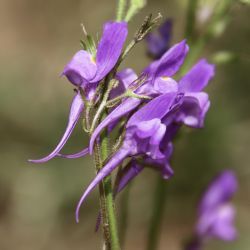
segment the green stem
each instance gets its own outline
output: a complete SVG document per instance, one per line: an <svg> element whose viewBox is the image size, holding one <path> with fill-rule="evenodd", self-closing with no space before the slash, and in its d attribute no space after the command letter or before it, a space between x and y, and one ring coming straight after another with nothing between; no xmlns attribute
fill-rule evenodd
<svg viewBox="0 0 250 250"><path fill-rule="evenodd" d="M129 196L130 192L131 184L129 184L124 191L122 196L121 199L121 209L120 214L121 212L120 230L121 245L123 248L125 241L126 237L126 233L128 225L128 221L129 211L128 213L129 207Z"/></svg>
<svg viewBox="0 0 250 250"><path fill-rule="evenodd" d="M126 5L126 0L118 0L117 15L116 20L118 21L122 21L123 19L125 9Z"/></svg>
<svg viewBox="0 0 250 250"><path fill-rule="evenodd" d="M113 195L112 184L112 180L111 175L110 175L105 178L103 182L106 201L106 208L105 210L108 224L108 228L110 237L109 236L110 244L110 250L118 250L120 249L118 233L116 218L115 212ZM101 137L101 154L102 162L104 162L107 158L109 154L109 141L107 131L104 131L104 132Z"/></svg>
<svg viewBox="0 0 250 250"><path fill-rule="evenodd" d="M99 185L99 191L100 197L99 195L102 222L105 250L120 250L118 234L114 205L112 185L112 181L111 174L103 179ZM106 129L101 135L99 144L95 142L94 151L94 155L96 171L98 173L102 167L109 154L109 140L108 135ZM105 112L103 116L107 115Z"/></svg>
<svg viewBox="0 0 250 250"><path fill-rule="evenodd" d="M187 11L186 26L185 36L188 40L192 38L195 26L196 10L198 2L198 0L189 0L188 5Z"/></svg>
<svg viewBox="0 0 250 250"><path fill-rule="evenodd" d="M148 234L147 250L156 250L158 246L158 244L160 233L161 225L164 213L164 210L166 198L166 186L167 184L165 180L160 176L159 176L157 180L157 182L155 188L153 200L153 208L151 220L149 229Z"/></svg>
<svg viewBox="0 0 250 250"><path fill-rule="evenodd" d="M103 230L103 234L105 249L111 249L111 243L109 229L108 225L109 225L108 221L107 210L106 199L106 195L104 187L104 181L101 181L99 185L99 198L101 214ZM101 155L101 151L100 147L96 142L94 149L94 157L95 161L96 173L101 170L102 164Z"/></svg>

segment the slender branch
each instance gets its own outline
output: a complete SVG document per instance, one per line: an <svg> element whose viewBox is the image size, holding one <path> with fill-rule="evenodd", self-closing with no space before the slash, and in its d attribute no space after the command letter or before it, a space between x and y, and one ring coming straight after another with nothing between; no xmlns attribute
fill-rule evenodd
<svg viewBox="0 0 250 250"><path fill-rule="evenodd" d="M196 11L198 2L198 0L189 0L188 2L187 15L186 20L186 24L185 37L189 40L193 39L192 38L195 26Z"/></svg>
<svg viewBox="0 0 250 250"><path fill-rule="evenodd" d="M121 212L120 210L121 215L120 230L121 246L123 247L125 242L127 229L128 225L129 209L129 198L131 186L131 182L125 189L121 199Z"/></svg>
<svg viewBox="0 0 250 250"><path fill-rule="evenodd" d="M158 241L160 233L161 225L164 213L165 204L166 198L166 181L160 176L159 176L156 184L153 199L153 210L149 228L148 235L147 250L155 250L157 249Z"/></svg>

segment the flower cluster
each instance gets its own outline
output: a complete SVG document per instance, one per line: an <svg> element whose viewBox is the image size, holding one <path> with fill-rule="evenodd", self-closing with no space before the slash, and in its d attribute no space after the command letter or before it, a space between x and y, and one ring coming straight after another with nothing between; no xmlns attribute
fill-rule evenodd
<svg viewBox="0 0 250 250"><path fill-rule="evenodd" d="M84 156L89 153L93 154L94 146L105 128L110 134L117 125L122 129L121 143L102 167L83 194L77 207L76 216L78 222L79 209L83 201L102 179L106 177L126 159L129 160L125 167L120 169L118 176L119 181L116 182L116 193L124 188L126 184L142 171L146 167L150 167L159 171L165 179L170 178L174 172L170 165L170 161L173 150L173 140L182 125L200 129L204 124L204 119L210 105L208 94L203 91L214 75L214 65L210 64L204 59L199 60L186 74L179 79L173 78L182 66L189 49L185 40L176 44L169 49L165 48L166 52L161 57L150 64L137 76L135 72L129 68L119 71L117 70L122 54L122 49L128 33L126 22L107 22L104 26L102 36L96 50L81 50L77 52L66 66L62 73L77 89L71 105L68 124L65 133L56 148L47 156L38 160L30 160L31 162L42 163L57 157L75 158ZM90 141L89 146L78 153L71 155L61 155L61 150L67 141L82 114L86 115L87 110L90 105L101 105L103 93L107 79L112 82L105 105L108 110L107 116L98 123L90 133ZM171 24L165 22L164 27Z"/></svg>

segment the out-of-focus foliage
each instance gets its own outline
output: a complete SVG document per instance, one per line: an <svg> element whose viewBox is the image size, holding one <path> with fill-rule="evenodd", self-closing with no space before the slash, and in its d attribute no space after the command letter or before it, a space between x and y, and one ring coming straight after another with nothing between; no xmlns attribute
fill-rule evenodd
<svg viewBox="0 0 250 250"><path fill-rule="evenodd" d="M75 206L83 190L94 175L94 170L90 158L73 160L57 159L40 166L28 164L26 159L44 155L51 150L62 133L66 124L68 108L73 89L66 79L58 77L64 66L75 52L79 49L79 41L82 37L80 23L84 23L89 33L100 36L102 22L114 18L116 0L106 0L46 1L42 0L2 0L0 10L1 45L0 50L0 120L0 131L1 135L0 150L1 167L0 172L0 249L8 250L17 249L23 250L44 249L96 249L100 246L99 236L93 233L95 221L98 210L98 199L93 193L83 207L81 224L75 224L74 213ZM233 243L212 242L206 249L233 249L248 250L250 243L249 235L250 227L249 211L250 207L250 171L249 167L250 157L250 117L249 108L250 76L249 71L250 49L249 6L236 3L231 9L231 21L221 36L208 45L204 55L208 57L219 51L228 51L237 56L237 60L217 67L216 77L208 88L212 102L205 128L199 131L187 130L180 135L176 145L172 165L176 174L168 183L166 211L161 238L160 249L179 249L178 242L186 237L192 229L195 215L195 207L202 190L213 176L222 168L233 168L237 173L240 187L235 202L238 211L237 220L239 239ZM125 249L143 249L146 235L146 227L150 216L151 188L155 181L156 174L147 169L131 188L129 230ZM161 12L163 16L174 18L174 42L180 41L183 37L186 1L148 0L148 6L130 23L130 38L146 14ZM139 45L122 66L128 65L139 71L148 63L143 45ZM87 138L83 135L80 126L64 151L75 152L87 145ZM216 6L213 1L207 1L209 6Z"/></svg>

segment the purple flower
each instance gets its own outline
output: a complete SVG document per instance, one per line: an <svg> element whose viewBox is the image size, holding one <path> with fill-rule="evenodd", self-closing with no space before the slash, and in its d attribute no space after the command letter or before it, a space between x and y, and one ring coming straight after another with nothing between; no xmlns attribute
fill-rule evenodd
<svg viewBox="0 0 250 250"><path fill-rule="evenodd" d="M198 217L198 221L197 225L196 230L197 235L202 238L212 238L214 237L222 240L229 241L236 239L236 230L234 226L235 210L233 206L230 201L237 189L237 179L232 171L227 170L222 172L209 186L202 199L199 204Z"/></svg>
<svg viewBox="0 0 250 250"><path fill-rule="evenodd" d="M140 155L148 157L154 160L165 160L167 156L161 150L161 143L165 144L163 140L167 133L167 126L171 123L172 117L180 105L182 99L182 95L176 95L178 94L173 92L171 93L163 94L149 102L135 113L128 121L126 127L126 133L125 138L121 147L98 173L85 191L78 204L76 212L76 220L79 221L79 210L82 203L88 195L102 179L109 175L127 156L138 156ZM168 172L169 165L166 170L170 176L172 171Z"/></svg>
<svg viewBox="0 0 250 250"><path fill-rule="evenodd" d="M157 33L149 33L147 37L146 38L148 53L153 59L159 59L170 47L170 42L172 35L172 21L171 19L167 19L164 23L163 22L159 28Z"/></svg>
<svg viewBox="0 0 250 250"><path fill-rule="evenodd" d="M104 24L103 33L102 37L99 43L97 48L96 55L91 54L87 51L83 50L78 51L64 69L62 75L65 75L71 83L84 89L87 98L91 99L98 83L100 81L111 71L117 62L119 58L125 41L128 33L127 26L127 22L108 22Z"/></svg>
<svg viewBox="0 0 250 250"><path fill-rule="evenodd" d="M127 22L107 22L104 26L102 37L98 45L96 56L96 58L87 51L81 50L75 54L71 61L67 65L64 69L62 75L65 75L71 83L83 89L87 99L91 99L99 82L110 72L117 62L122 50L122 48L127 36ZM70 111L68 124L63 136L54 150L47 156L41 159L35 160L29 160L30 162L39 163L43 163L57 156L69 158L74 158L84 156L88 152L84 150L74 155L69 155L63 156L60 152L70 136L82 113L84 108L84 104L79 91L73 99Z"/></svg>
<svg viewBox="0 0 250 250"><path fill-rule="evenodd" d="M237 235L234 225L235 213L235 209L233 205L230 201L236 191L238 186L236 177L234 173L229 170L225 170L216 177L211 183L208 187L203 196L199 204L198 211L198 221L196 225L194 238L188 244L185 249L188 250L200 250L207 239L215 238L220 239L226 241L231 241L235 239Z"/></svg>

